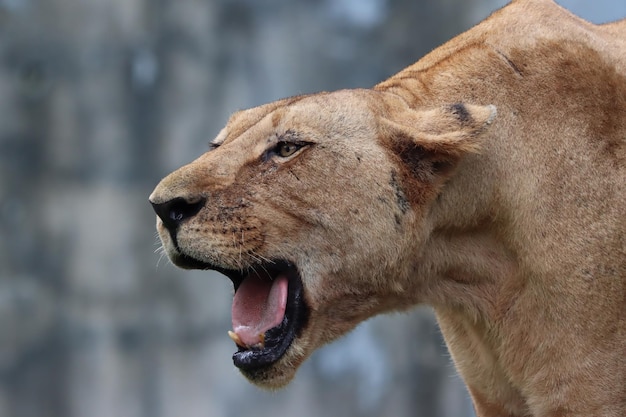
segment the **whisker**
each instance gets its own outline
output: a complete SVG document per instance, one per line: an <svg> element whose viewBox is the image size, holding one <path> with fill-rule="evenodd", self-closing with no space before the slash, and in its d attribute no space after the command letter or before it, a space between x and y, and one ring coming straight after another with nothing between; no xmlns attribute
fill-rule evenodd
<svg viewBox="0 0 626 417"><path fill-rule="evenodd" d="M154 251L155 255L157 252L159 255L159 257L156 264L156 268L158 269L160 265L160 263L163 258L163 257L167 255L166 252L165 248L161 245Z"/></svg>
<svg viewBox="0 0 626 417"><path fill-rule="evenodd" d="M245 232L243 228L241 230L241 241L239 245L239 265L241 268L242 264L242 255L243 247L245 243Z"/></svg>
<svg viewBox="0 0 626 417"><path fill-rule="evenodd" d="M164 256L166 255L165 252L161 252L161 253L157 261L156 265L156 269L158 269L160 265L160 263Z"/></svg>

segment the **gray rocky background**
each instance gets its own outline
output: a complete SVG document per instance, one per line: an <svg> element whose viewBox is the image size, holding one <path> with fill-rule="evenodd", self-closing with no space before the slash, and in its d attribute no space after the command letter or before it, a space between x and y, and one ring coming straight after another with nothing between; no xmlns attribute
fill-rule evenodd
<svg viewBox="0 0 626 417"><path fill-rule="evenodd" d="M375 416L472 416L471 406L428 309L371 320L340 341L321 350L304 365L291 387L271 394L249 385L231 365L232 343L226 334L230 327L231 283L216 273L177 271L160 253L147 196L161 177L204 152L231 112L290 95L342 88L371 86L414 61L440 43L471 26L505 2L493 0L0 0L0 417L102 417ZM598 23L626 15L626 1L569 1L562 3Z"/></svg>

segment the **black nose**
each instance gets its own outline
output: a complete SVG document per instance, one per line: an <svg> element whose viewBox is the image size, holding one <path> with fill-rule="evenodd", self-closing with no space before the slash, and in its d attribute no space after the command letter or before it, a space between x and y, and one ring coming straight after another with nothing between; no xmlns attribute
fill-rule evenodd
<svg viewBox="0 0 626 417"><path fill-rule="evenodd" d="M151 203L155 212L162 221L165 227L172 233L174 233L180 224L187 219L196 215L201 209L203 207L206 200L203 198L191 202L183 198L177 198L161 203Z"/></svg>

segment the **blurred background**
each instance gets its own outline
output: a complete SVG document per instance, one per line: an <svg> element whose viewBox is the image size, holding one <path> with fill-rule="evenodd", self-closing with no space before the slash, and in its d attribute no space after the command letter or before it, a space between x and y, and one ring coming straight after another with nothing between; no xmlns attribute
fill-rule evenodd
<svg viewBox="0 0 626 417"><path fill-rule="evenodd" d="M235 347L225 332L230 329L231 282L215 273L179 271L160 255L148 195L161 177L204 152L231 112L295 94L354 87L369 87L407 66L439 44L465 30L506 2L497 0L0 0L0 417L157 417L322 416L473 416L472 408L462 383L456 375L431 312L422 307L409 314L372 319L341 340L317 352L301 369L295 381L285 390L269 394L250 385L231 364ZM626 3L612 0L562 0L564 6L596 23L626 17Z"/></svg>

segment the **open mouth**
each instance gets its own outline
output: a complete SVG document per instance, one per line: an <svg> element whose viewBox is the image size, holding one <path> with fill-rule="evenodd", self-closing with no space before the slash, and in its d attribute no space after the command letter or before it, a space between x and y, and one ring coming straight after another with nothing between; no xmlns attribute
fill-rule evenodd
<svg viewBox="0 0 626 417"><path fill-rule="evenodd" d="M299 271L292 263L285 261L266 262L250 266L247 271L230 270L204 263L183 255L177 259L176 265L187 268L216 270L230 278L235 288L232 309L232 322L233 330L228 334L238 347L238 351L233 354L234 365L243 371L256 371L270 366L279 360L287 351L294 340L306 324L308 312L303 297L303 287Z"/></svg>

